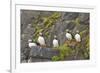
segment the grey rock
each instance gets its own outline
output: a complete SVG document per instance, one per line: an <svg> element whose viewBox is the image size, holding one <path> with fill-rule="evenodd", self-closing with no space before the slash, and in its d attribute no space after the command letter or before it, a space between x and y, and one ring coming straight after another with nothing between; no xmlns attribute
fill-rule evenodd
<svg viewBox="0 0 100 73"><path fill-rule="evenodd" d="M42 48L38 46L35 47L32 47L30 53L30 57L37 58L39 58L50 59L54 56L58 56L59 55L59 51L57 50L55 50L51 48Z"/></svg>
<svg viewBox="0 0 100 73"><path fill-rule="evenodd" d="M73 20L77 18L79 14L80 13L72 12L66 12L64 16L64 19L67 20Z"/></svg>

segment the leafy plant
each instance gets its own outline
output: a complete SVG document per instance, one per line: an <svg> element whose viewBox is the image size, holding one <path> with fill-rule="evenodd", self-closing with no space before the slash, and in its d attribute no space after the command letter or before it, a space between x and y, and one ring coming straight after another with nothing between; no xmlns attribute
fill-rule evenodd
<svg viewBox="0 0 100 73"><path fill-rule="evenodd" d="M57 56L53 56L52 59L52 61L59 61L61 59Z"/></svg>
<svg viewBox="0 0 100 73"><path fill-rule="evenodd" d="M68 44L64 44L60 46L57 48L53 48L59 50L60 53L59 56L55 56L57 57L53 56L54 59L51 60L55 61L60 60L64 60L65 58L71 54L72 50L71 48L66 45ZM55 60L55 58L56 58L56 59Z"/></svg>

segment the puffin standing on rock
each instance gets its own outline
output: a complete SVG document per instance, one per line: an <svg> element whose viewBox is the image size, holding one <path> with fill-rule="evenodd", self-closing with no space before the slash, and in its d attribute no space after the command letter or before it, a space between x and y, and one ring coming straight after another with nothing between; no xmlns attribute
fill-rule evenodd
<svg viewBox="0 0 100 73"><path fill-rule="evenodd" d="M53 47L58 47L59 45L57 38L57 36L54 36L53 43Z"/></svg>
<svg viewBox="0 0 100 73"><path fill-rule="evenodd" d="M81 37L78 30L77 29L74 39L75 37L76 42L81 42Z"/></svg>
<svg viewBox="0 0 100 73"><path fill-rule="evenodd" d="M72 40L72 36L68 29L66 31L66 36L67 40L70 40L68 41Z"/></svg>
<svg viewBox="0 0 100 73"><path fill-rule="evenodd" d="M39 46L45 47L46 46L45 41L45 40L42 33L39 33L39 36L37 42L41 45Z"/></svg>
<svg viewBox="0 0 100 73"><path fill-rule="evenodd" d="M29 39L28 42L28 46L31 50L33 48L31 47L37 46L37 43L33 43L31 39ZM31 56L28 60L28 62L29 64L32 60Z"/></svg>
<svg viewBox="0 0 100 73"><path fill-rule="evenodd" d="M31 49L33 46L37 46L37 44L32 42L32 40L30 38L28 41L28 45Z"/></svg>

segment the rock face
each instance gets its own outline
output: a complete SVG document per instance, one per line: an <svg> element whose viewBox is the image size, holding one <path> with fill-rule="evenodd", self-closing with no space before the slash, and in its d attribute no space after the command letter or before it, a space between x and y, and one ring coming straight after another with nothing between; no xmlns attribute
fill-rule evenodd
<svg viewBox="0 0 100 73"><path fill-rule="evenodd" d="M62 45L66 40L65 33L66 35L66 29L69 29L72 35L73 35L73 39L74 39L74 35L75 35L77 30L79 30L80 34L81 35L83 44L86 45L87 42L86 42L89 37L89 23L90 25L89 20L90 20L89 17L89 13L72 12L58 12L46 11L42 11L26 10L21 10L21 62L25 61L23 60L28 60L30 51L30 48L28 46L28 39L31 39L36 41L38 36L39 32L42 32L44 37L46 41L47 48L52 48L52 41L54 37L54 35L56 35L58 40L59 40L59 44ZM84 47L81 48L90 48L86 46ZM31 26L27 25L29 24L33 24ZM45 53L46 55L46 52Z"/></svg>
<svg viewBox="0 0 100 73"><path fill-rule="evenodd" d="M30 53L29 56L33 59L42 59L43 60L44 58L44 61L50 60L48 61L52 60L53 55L54 56L58 56L59 54L59 52L60 51L49 48L42 48L38 46L34 47L32 47L31 51L30 49ZM34 62L34 60L31 61Z"/></svg>

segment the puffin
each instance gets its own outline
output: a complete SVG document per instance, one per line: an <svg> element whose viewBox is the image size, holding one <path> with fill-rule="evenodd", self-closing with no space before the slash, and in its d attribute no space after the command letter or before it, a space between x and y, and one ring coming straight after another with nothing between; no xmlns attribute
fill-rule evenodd
<svg viewBox="0 0 100 73"><path fill-rule="evenodd" d="M58 47L59 45L59 43L57 39L57 36L54 36L53 43L53 47Z"/></svg>
<svg viewBox="0 0 100 73"><path fill-rule="evenodd" d="M37 46L37 44L32 42L31 38L30 40L29 38L28 43L29 48L32 48L33 46Z"/></svg>
<svg viewBox="0 0 100 73"><path fill-rule="evenodd" d="M72 40L72 36L68 29L66 31L66 36L67 40Z"/></svg>
<svg viewBox="0 0 100 73"><path fill-rule="evenodd" d="M39 42L40 46L46 46L45 41L45 40L42 33L39 33L39 36L37 42L38 44Z"/></svg>
<svg viewBox="0 0 100 73"><path fill-rule="evenodd" d="M81 37L78 30L77 29L74 39L75 37L76 42L81 42Z"/></svg>

